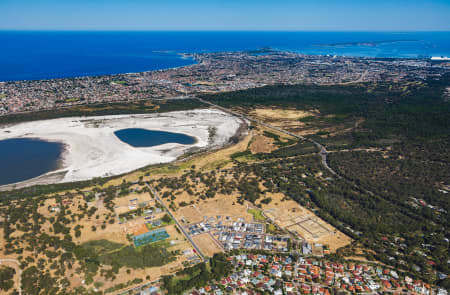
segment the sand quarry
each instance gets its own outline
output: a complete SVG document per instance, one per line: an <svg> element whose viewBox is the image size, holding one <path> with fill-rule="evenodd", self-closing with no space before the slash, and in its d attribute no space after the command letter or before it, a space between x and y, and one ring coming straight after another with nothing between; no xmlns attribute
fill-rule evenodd
<svg viewBox="0 0 450 295"><path fill-rule="evenodd" d="M243 121L238 118L218 110L205 109L173 112L159 114L120 115L110 116L61 118L23 123L9 126L0 130L0 140L12 138L37 138L52 142L62 142L65 146L61 168L29 181L25 181L25 184L64 182L87 180L96 177L106 177L126 173L148 165L171 162L192 148L211 148L223 146L236 133ZM170 143L152 147L140 148L132 147L115 136L114 131L128 128L139 128L171 132L182 133L196 138L196 143L189 145ZM211 126L216 128L215 134L211 139L210 132Z"/></svg>

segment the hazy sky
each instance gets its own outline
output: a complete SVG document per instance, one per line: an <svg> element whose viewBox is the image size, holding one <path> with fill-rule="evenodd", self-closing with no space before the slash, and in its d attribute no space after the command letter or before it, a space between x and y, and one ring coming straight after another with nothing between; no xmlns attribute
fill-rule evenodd
<svg viewBox="0 0 450 295"><path fill-rule="evenodd" d="M9 0L0 0L0 30L289 30L312 31L320 30L333 31L404 31L429 30L450 31L450 0L334 0L313 0L309 1L297 0L186 0L182 1L172 0Z"/></svg>

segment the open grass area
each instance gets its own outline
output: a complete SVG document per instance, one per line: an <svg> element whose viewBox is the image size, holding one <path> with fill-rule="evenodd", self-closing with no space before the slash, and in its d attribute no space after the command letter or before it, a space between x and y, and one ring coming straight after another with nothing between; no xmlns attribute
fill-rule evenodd
<svg viewBox="0 0 450 295"><path fill-rule="evenodd" d="M266 219L262 213L262 211L258 209L250 209L249 208L248 213L252 214L255 221L265 221Z"/></svg>
<svg viewBox="0 0 450 295"><path fill-rule="evenodd" d="M114 242L103 239L99 240L95 240L87 242L83 244L83 248L88 249L86 250L92 251L100 255L106 254L122 248L125 245L118 243Z"/></svg>
<svg viewBox="0 0 450 295"><path fill-rule="evenodd" d="M171 219L169 222L164 221L163 222L160 218L161 224L157 225L155 225L152 223L147 223L146 226L149 230L152 230L168 226L168 225L172 225L175 224L175 221Z"/></svg>
<svg viewBox="0 0 450 295"><path fill-rule="evenodd" d="M274 139L276 145L280 147L288 146L294 144L296 141L296 139L290 138L283 138L279 135L269 131L264 131L263 134L265 136Z"/></svg>
<svg viewBox="0 0 450 295"><path fill-rule="evenodd" d="M276 227L274 227L276 226L270 223L269 223L267 224L266 225L266 232L270 234L274 234L278 232Z"/></svg>
<svg viewBox="0 0 450 295"><path fill-rule="evenodd" d="M158 266L164 265L175 260L175 255L166 250L171 246L167 242L161 241L143 246L138 248L128 245L124 245L104 240L95 240L83 244L79 252L79 256L83 256L85 259L95 263L106 265L114 265L119 267L142 268Z"/></svg>
<svg viewBox="0 0 450 295"><path fill-rule="evenodd" d="M245 151L235 153L230 156L234 161L241 162L250 162L258 159L254 156L252 154L249 150L245 150Z"/></svg>
<svg viewBox="0 0 450 295"><path fill-rule="evenodd" d="M67 103L72 102L76 102L82 100L81 98L68 98L63 101Z"/></svg>
<svg viewBox="0 0 450 295"><path fill-rule="evenodd" d="M175 278L174 276L173 283L175 285L181 282L182 281L188 281L192 279L192 277L198 276L197 275L201 272L199 271L198 271L192 275L176 276Z"/></svg>

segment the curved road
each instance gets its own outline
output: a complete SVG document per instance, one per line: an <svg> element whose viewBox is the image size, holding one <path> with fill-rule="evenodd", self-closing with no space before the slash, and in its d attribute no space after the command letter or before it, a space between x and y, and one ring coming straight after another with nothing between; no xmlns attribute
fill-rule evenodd
<svg viewBox="0 0 450 295"><path fill-rule="evenodd" d="M295 134L291 132L275 126L273 126L264 122L231 110L210 102L197 97L191 97L195 98L201 102L209 105L219 109L223 111L239 117L246 120L251 121L266 127L280 132L302 140L308 141L312 143L318 147L320 151L319 154L321 158L322 165L331 173L340 179L342 177L336 173L327 163L327 157L328 153L325 147L316 141L312 139L306 138L302 136Z"/></svg>
<svg viewBox="0 0 450 295"><path fill-rule="evenodd" d="M237 112L228 109L210 102L197 97L192 97L204 103L219 109L223 111L239 117L256 123L271 129L276 130L280 132L302 140L308 141L312 143L318 147L320 151L319 154L321 158L321 162L324 167L332 174L336 177L343 180L361 191L373 196L377 195L370 190L360 186L342 176L337 173L329 166L327 162L327 158L328 152L325 147L316 141L315 140L298 135L283 129L266 123L262 121L249 117Z"/></svg>

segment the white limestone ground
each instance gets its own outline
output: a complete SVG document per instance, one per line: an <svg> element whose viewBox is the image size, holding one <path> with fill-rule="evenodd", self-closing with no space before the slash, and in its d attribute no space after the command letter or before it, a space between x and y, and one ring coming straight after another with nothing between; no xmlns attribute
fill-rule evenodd
<svg viewBox="0 0 450 295"><path fill-rule="evenodd" d="M242 123L241 119L218 110L206 109L183 111L156 114L122 115L107 116L63 118L30 122L9 126L0 130L0 140L11 138L37 138L52 142L60 142L65 144L66 148L63 154L63 164L61 169L46 174L44 183L55 182L55 178L50 176L57 174L66 174L56 182L66 182L77 181L126 173L151 164L171 162L193 147L202 148L210 148L224 145L235 134ZM186 145L171 143L145 148L135 148L121 141L114 135L115 131L127 128L137 128L182 133L196 138L197 142L191 145ZM216 135L210 140L210 127L216 127Z"/></svg>

